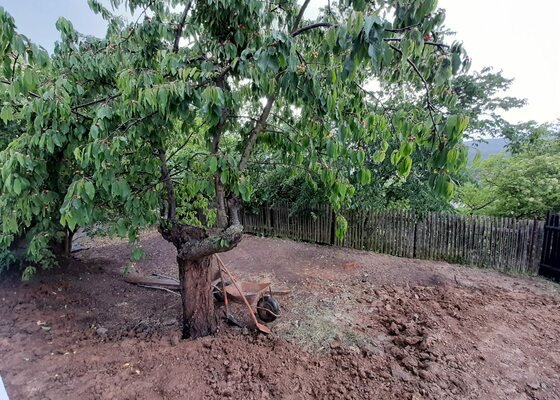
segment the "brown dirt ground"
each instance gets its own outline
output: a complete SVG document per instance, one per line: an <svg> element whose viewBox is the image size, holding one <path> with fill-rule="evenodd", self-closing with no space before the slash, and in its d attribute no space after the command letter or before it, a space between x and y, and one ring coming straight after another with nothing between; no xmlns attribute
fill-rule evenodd
<svg viewBox="0 0 560 400"><path fill-rule="evenodd" d="M129 246L120 240L96 239L91 249L81 252L63 267L40 275L29 283L21 283L16 275L4 277L0 284L0 371L12 399L363 399L560 399L560 286L538 279L507 276L499 273L434 262L405 259L359 251L247 236L238 248L222 256L238 276L248 279L269 279L277 286L289 286L294 291L282 300L283 316L270 325L274 334L265 336L221 324L217 336L194 341L180 341L178 320L181 314L177 295L141 288L123 282L122 270L129 262ZM176 274L175 250L154 232L147 232L141 241L147 256L135 266L136 273ZM243 308L235 308L238 315L243 316Z"/></svg>

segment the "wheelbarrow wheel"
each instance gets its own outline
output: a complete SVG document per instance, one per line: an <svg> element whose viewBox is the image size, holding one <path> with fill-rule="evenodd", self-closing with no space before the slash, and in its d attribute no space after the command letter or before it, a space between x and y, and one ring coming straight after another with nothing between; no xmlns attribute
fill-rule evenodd
<svg viewBox="0 0 560 400"><path fill-rule="evenodd" d="M272 322L277 319L280 314L280 305L278 301L272 296L266 295L259 300L257 304L257 313L259 317L262 321L267 323Z"/></svg>
<svg viewBox="0 0 560 400"><path fill-rule="evenodd" d="M219 303L223 303L225 299L224 298L223 290L224 286L224 283L220 281L214 286L213 291L214 299ZM226 286L227 286L231 284L231 282L226 280L225 285Z"/></svg>

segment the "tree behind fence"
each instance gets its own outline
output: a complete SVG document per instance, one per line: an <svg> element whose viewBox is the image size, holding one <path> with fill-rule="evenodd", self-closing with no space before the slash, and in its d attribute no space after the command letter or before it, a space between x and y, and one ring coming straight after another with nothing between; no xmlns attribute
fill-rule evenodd
<svg viewBox="0 0 560 400"><path fill-rule="evenodd" d="M392 210L382 211L356 210L343 213L348 221L348 228L344 241L339 240L334 236L335 222L333 213L328 205L312 211L294 213L288 202L271 206L265 206L256 211L244 210L242 214L242 222L247 233L260 234L267 236L276 236L315 243L328 244L372 251L403 257L445 261L518 273L537 273L541 254L545 222L533 220L519 220L512 218L458 215L430 212L415 212Z"/></svg>

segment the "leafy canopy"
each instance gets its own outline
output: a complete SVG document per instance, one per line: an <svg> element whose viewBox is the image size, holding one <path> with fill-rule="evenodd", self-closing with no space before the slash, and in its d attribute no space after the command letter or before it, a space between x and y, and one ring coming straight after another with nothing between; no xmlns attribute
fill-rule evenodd
<svg viewBox="0 0 560 400"><path fill-rule="evenodd" d="M433 175L433 186L450 197L454 186L449 175L464 166L465 155L460 141L469 119L439 110L432 101L437 98L452 103L457 101L450 91L450 78L470 64L460 44L441 43L445 13L437 8L437 0L387 0L373 3L361 0L330 2L316 21L305 21L303 7L293 0L203 0L199 1L159 0L110 0L114 7L124 3L140 18L131 24L95 0L87 0L91 8L109 23L105 38L86 37L75 30L71 22L61 17L56 24L61 36L52 57L16 31L13 19L0 7L0 56L2 63L0 90L0 132L8 143L0 154L0 205L3 209L0 245L8 251L18 238L26 238L26 258L30 265L50 265L52 243L60 239L62 233L99 223L107 224L111 231L135 241L139 228L159 222L207 227L217 221L221 227L237 222L233 213L223 216L229 204L249 201L255 189L246 168L252 163L272 155L305 171L307 181L320 185L336 211L349 202L357 182L365 184L375 178L365 164L367 151L379 162L387 157L402 177L410 175L415 151L425 149ZM402 112L389 119L368 100L363 88L370 80L410 84L421 94L416 101L425 111L419 115ZM338 217L340 228L346 226L343 217Z"/></svg>

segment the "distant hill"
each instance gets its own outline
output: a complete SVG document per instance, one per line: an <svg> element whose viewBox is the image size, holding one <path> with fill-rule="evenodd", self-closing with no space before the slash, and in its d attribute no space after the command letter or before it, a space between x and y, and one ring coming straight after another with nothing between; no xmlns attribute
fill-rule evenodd
<svg viewBox="0 0 560 400"><path fill-rule="evenodd" d="M469 149L469 162L472 162L478 150L481 154L481 159L485 159L492 155L507 152L506 147L508 143L509 143L507 139L501 138L495 138L491 139L485 139L485 141L468 141L464 143Z"/></svg>

